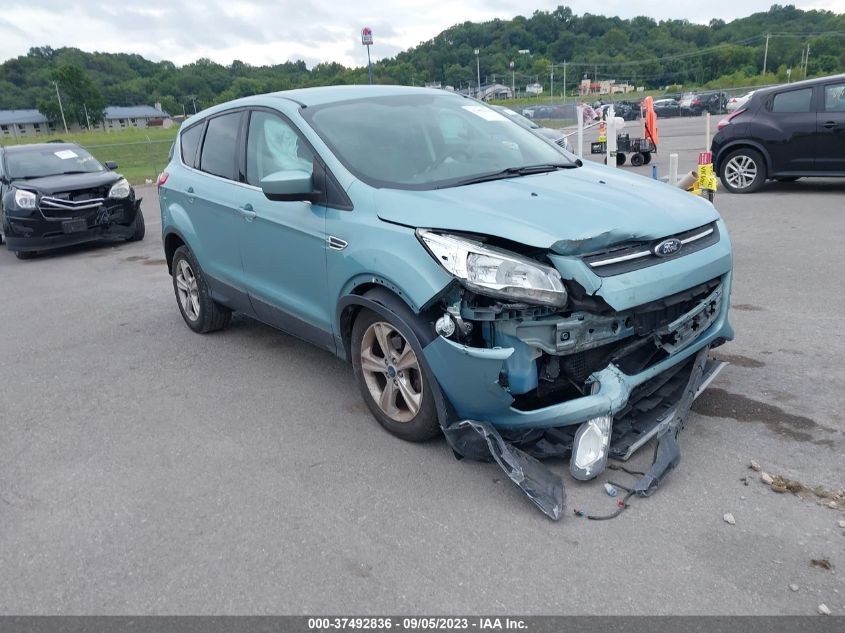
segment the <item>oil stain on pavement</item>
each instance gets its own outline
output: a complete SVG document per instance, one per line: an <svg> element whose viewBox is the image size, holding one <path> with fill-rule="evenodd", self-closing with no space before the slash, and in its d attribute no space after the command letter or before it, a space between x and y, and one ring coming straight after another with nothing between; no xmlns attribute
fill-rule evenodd
<svg viewBox="0 0 845 633"><path fill-rule="evenodd" d="M816 439L811 432L818 431L840 435L838 430L820 424L809 417L791 414L776 406L749 398L743 395L731 393L723 389L710 387L696 400L693 409L697 413L710 417L729 418L741 422L754 422L763 424L774 433L794 440L834 448L833 439Z"/></svg>

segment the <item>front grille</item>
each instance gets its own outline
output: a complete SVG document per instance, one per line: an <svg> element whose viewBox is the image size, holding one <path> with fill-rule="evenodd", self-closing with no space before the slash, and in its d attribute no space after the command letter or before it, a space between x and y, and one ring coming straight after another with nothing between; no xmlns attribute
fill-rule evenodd
<svg viewBox="0 0 845 633"><path fill-rule="evenodd" d="M88 214L92 210L100 208L104 203L106 194L101 188L95 189L60 193L41 197L39 203L40 210L45 217L52 218L70 218Z"/></svg>
<svg viewBox="0 0 845 633"><path fill-rule="evenodd" d="M656 240L648 241L627 242L602 251L585 255L583 259L595 274L601 277L613 276L644 268L691 254L717 243L720 238L718 225L714 222L707 225ZM655 254L655 247L668 239L675 239L681 242L681 248L671 255L659 256Z"/></svg>

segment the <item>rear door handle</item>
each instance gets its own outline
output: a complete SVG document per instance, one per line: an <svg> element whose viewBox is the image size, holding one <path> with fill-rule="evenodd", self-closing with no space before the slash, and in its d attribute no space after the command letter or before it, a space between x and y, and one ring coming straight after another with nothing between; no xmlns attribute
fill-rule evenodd
<svg viewBox="0 0 845 633"><path fill-rule="evenodd" d="M257 213L253 209L251 204L248 203L242 207L237 208L239 212L247 222L251 222L257 217Z"/></svg>
<svg viewBox="0 0 845 633"><path fill-rule="evenodd" d="M822 126L829 129L833 128L837 125L835 121L826 121Z"/></svg>

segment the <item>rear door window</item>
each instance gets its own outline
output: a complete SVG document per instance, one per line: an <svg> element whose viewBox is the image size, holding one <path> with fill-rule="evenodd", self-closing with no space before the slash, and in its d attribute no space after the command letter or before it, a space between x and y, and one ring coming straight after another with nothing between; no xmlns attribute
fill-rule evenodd
<svg viewBox="0 0 845 633"><path fill-rule="evenodd" d="M772 112L779 113L807 113L811 111L812 93L812 88L796 90L776 94L773 99L771 108Z"/></svg>
<svg viewBox="0 0 845 633"><path fill-rule="evenodd" d="M200 169L205 172L234 181L236 172L237 144L242 112L238 111L209 119L202 148L200 163Z"/></svg>
<svg viewBox="0 0 845 633"><path fill-rule="evenodd" d="M826 85L824 88L824 112L845 112L845 83L840 83L838 84Z"/></svg>
<svg viewBox="0 0 845 633"><path fill-rule="evenodd" d="M180 143L182 160L188 167L196 167L195 163L197 154L197 150L201 140L203 125L201 123L189 128L182 133Z"/></svg>

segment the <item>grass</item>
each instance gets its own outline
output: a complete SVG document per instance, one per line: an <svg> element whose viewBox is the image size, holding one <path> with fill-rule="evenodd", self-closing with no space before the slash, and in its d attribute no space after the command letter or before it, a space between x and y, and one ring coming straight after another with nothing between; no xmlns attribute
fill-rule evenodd
<svg viewBox="0 0 845 633"><path fill-rule="evenodd" d="M123 129L115 131L99 131L33 136L15 139L7 138L2 142L7 145L39 143L55 140L59 140L77 143L91 152L100 162L113 161L118 163L118 171L133 184L141 184L148 180L155 180L159 172L166 166L170 147L177 134L178 126L167 129L150 128L146 129Z"/></svg>

